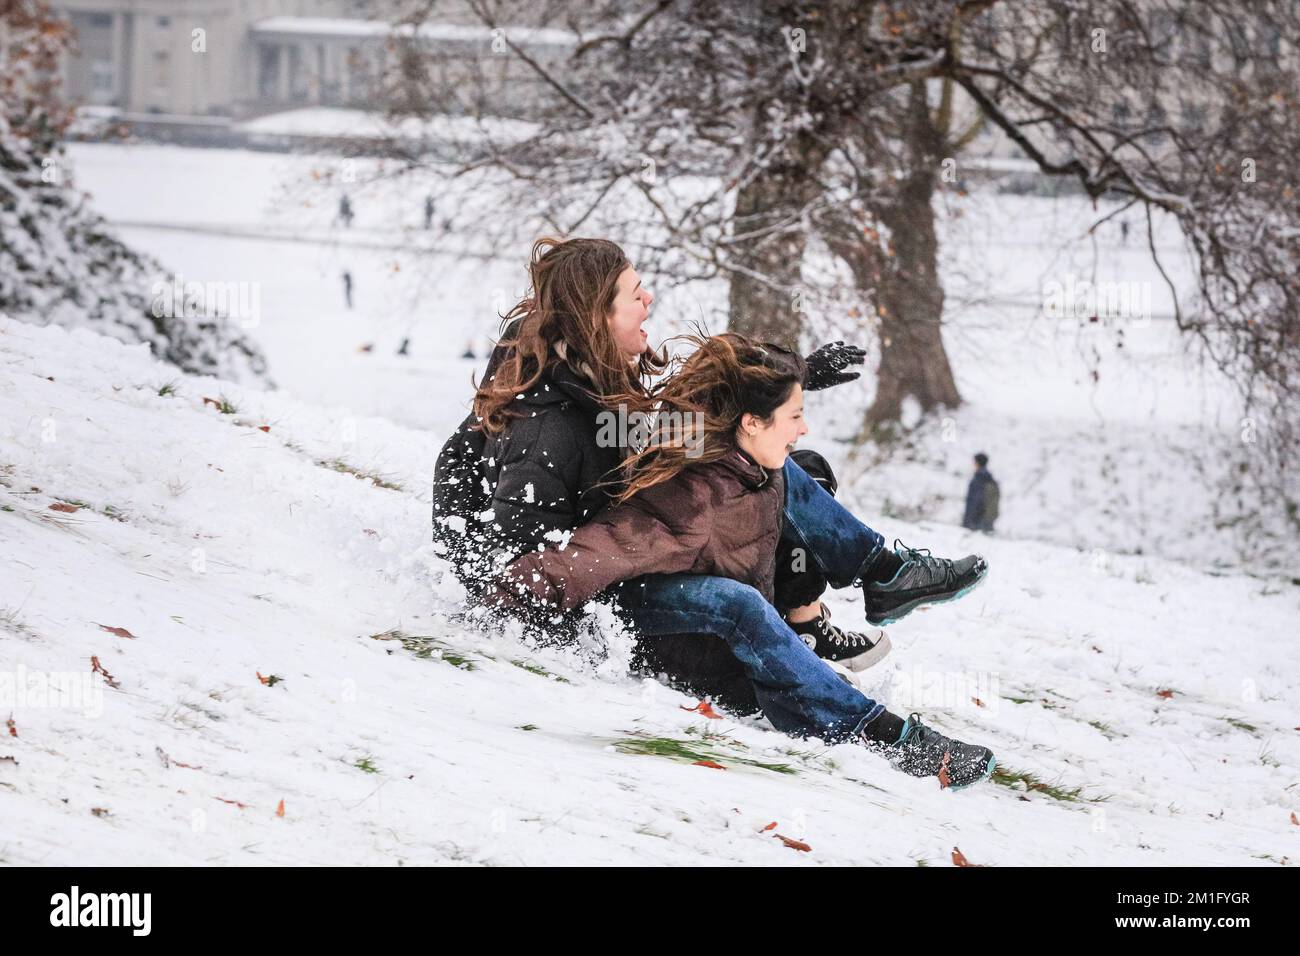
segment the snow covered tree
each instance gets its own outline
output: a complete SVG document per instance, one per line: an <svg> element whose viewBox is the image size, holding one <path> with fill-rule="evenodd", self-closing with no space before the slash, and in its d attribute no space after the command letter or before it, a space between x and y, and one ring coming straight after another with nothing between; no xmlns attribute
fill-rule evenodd
<svg viewBox="0 0 1300 956"><path fill-rule="evenodd" d="M60 96L59 59L72 40L67 23L55 15L43 0L2 0L0 10L0 310L27 322L89 327L126 343L147 343L155 356L188 372L240 379L265 379L266 361L258 348L211 302L205 302L204 290L189 284L179 297L162 265L123 244L70 181L62 139L73 115Z"/></svg>
<svg viewBox="0 0 1300 956"><path fill-rule="evenodd" d="M1257 410L1276 465L1292 458L1298 433L1300 214L1289 169L1300 146L1297 106L1300 7L1286 0L1221 0L1194 7L1178 0L944 0L759 0L753 3L671 0L586 4L469 0L467 5L494 39L482 54L516 58L539 78L541 94L526 112L531 127L481 141L459 158L461 173L494 171L505 194L497 218L569 232L594 228L616 236L677 282L716 277L728 281L730 326L753 334L795 338L805 311L829 308L837 291L833 278L810 274L807 248L823 241L853 274L865 322L881 336L880 390L867 425L896 420L909 396L927 410L960 402L940 335L943 304L931 201L947 161L957 160L969 120L995 128L1046 177L1069 177L1087 196L1143 212L1153 261L1167 275L1154 241L1154 223L1164 213L1179 223L1197 279L1196 290L1173 289L1179 324L1240 387L1247 407ZM398 97L405 113L446 108L436 79L447 74L447 49L415 41L392 90L420 81L419 95ZM546 61L530 50L517 24L566 29L572 38L565 53ZM403 23L415 29L437 14L438 3L411 1ZM479 100L457 97L465 114L489 120Z"/></svg>

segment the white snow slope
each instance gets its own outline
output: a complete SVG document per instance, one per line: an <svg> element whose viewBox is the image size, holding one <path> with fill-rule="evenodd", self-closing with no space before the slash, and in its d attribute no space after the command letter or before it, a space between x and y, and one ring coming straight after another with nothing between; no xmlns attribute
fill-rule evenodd
<svg viewBox="0 0 1300 956"><path fill-rule="evenodd" d="M951 865L954 846L973 864L1284 864L1297 858L1300 651L1294 639L1300 591L1289 579L1206 573L1161 559L1104 556L1039 542L970 537L949 525L894 522L882 530L948 555L981 548L993 568L986 585L959 603L916 613L890 630L897 648L868 685L896 711L920 710L943 731L991 745L1003 766L1059 790L986 783L956 794L898 773L862 749L787 738L757 720L710 719L685 709L695 701L625 673L626 639L612 634L607 659L528 647L509 634L482 634L449 622L459 596L428 543L430 479L438 435L303 403L287 395L179 375L135 349L82 330L71 332L0 319L0 722L0 864L371 864L718 863ZM860 621L860 604L851 590L833 597L837 622ZM328 466L335 461L373 475L389 488ZM677 740L692 756L636 752L667 748ZM374 638L398 628L409 640ZM203 399L229 399L229 414Z"/></svg>

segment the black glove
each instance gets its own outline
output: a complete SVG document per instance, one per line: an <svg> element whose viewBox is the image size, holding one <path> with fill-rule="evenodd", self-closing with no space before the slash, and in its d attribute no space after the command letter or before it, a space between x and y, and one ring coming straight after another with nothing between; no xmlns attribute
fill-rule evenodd
<svg viewBox="0 0 1300 956"><path fill-rule="evenodd" d="M805 359L807 368L803 388L808 391L817 391L860 378L860 371L847 372L843 370L852 365L861 365L865 362L866 351L859 347L845 344L842 340L822 346Z"/></svg>

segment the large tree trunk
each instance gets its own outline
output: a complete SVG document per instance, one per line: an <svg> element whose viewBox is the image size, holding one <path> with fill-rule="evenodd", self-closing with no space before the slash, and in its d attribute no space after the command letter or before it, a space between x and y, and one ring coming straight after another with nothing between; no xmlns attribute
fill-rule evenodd
<svg viewBox="0 0 1300 956"><path fill-rule="evenodd" d="M807 224L801 212L815 198L819 183L818 172L825 158L824 149L809 137L797 138L785 155L769 163L757 176L739 189L733 220L733 235L738 237L731 255L737 270L732 272L730 286L729 329L752 337L797 348L802 325L801 266L807 239Z"/></svg>
<svg viewBox="0 0 1300 956"><path fill-rule="evenodd" d="M915 84L910 91L900 129L905 141L906 174L893 193L870 210L877 223L884 227L883 243L873 230L840 218L823 233L834 252L848 264L860 289L871 292L879 319L880 357L876 398L864 417L864 432L873 433L880 425L900 420L904 399L914 397L923 412L962 404L941 336L944 295L938 274L937 257L938 245L932 201L942 156L943 138L930 115L923 84Z"/></svg>
<svg viewBox="0 0 1300 956"><path fill-rule="evenodd" d="M944 297L937 266L938 244L932 200L943 154L943 136L930 115L924 84L914 84L910 91L903 130L909 165L895 200L876 211L881 222L887 227L894 255L884 259L877 299L881 347L877 394L864 422L867 429L899 420L904 399L912 395L925 413L940 407L954 408L962 403L942 340L941 329Z"/></svg>

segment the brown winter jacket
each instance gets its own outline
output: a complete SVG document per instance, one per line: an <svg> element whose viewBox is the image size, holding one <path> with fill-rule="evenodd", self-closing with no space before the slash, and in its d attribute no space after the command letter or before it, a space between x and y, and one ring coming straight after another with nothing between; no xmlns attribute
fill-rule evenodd
<svg viewBox="0 0 1300 956"><path fill-rule="evenodd" d="M723 576L752 586L772 601L776 551L781 529L785 478L780 470L769 472L737 448L723 458L704 465L689 467L672 479L635 495L623 504L611 506L573 533L566 546L523 555L510 564L492 603L513 607L542 605L567 611L576 609L612 584L651 573L682 573Z"/></svg>

